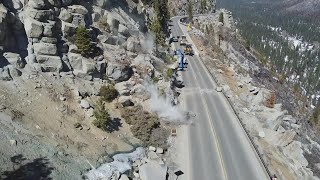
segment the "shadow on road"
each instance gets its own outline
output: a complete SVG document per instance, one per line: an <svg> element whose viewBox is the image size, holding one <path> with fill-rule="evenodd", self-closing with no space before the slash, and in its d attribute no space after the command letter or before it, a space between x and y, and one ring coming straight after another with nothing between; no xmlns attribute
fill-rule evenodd
<svg viewBox="0 0 320 180"><path fill-rule="evenodd" d="M24 156L20 154L12 157L11 158L12 163L19 167L14 169L16 170L10 171L5 171L0 175L0 179L9 180L44 180L44 179L48 180L53 179L49 177L49 176L54 168L49 165L49 160L46 158L37 158L30 162L24 164L22 161L26 161L26 158L22 157ZM21 164L23 164L25 165L21 165Z"/></svg>

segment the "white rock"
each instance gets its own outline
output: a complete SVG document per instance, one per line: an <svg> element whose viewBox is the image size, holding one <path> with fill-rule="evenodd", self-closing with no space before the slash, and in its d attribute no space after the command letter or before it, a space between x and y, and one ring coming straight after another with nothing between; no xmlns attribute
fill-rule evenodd
<svg viewBox="0 0 320 180"><path fill-rule="evenodd" d="M141 51L141 46L139 40L135 37L131 36L133 37L129 37L127 40L127 50L133 52L137 52Z"/></svg>
<svg viewBox="0 0 320 180"><path fill-rule="evenodd" d="M90 104L85 100L81 100L80 104L81 108L88 109L90 108Z"/></svg>
<svg viewBox="0 0 320 180"><path fill-rule="evenodd" d="M161 154L165 153L164 152L164 150L163 149L158 147L156 151L156 153Z"/></svg>
<svg viewBox="0 0 320 180"><path fill-rule="evenodd" d="M73 16L66 8L62 8L59 15L59 19L66 22L71 23L72 21Z"/></svg>
<svg viewBox="0 0 320 180"><path fill-rule="evenodd" d="M11 141L10 139L10 144L13 145L17 145L17 141L13 139Z"/></svg>
<svg viewBox="0 0 320 180"><path fill-rule="evenodd" d="M216 90L218 92L222 92L222 87L217 87Z"/></svg>
<svg viewBox="0 0 320 180"><path fill-rule="evenodd" d="M265 136L265 132L263 131L259 131L259 137L264 138Z"/></svg>
<svg viewBox="0 0 320 180"><path fill-rule="evenodd" d="M158 155L153 151L149 151L147 154L148 158L152 160L159 160L160 159Z"/></svg>
<svg viewBox="0 0 320 180"><path fill-rule="evenodd" d="M65 101L66 99L66 97L62 96L61 95L59 99L62 101Z"/></svg>
<svg viewBox="0 0 320 180"><path fill-rule="evenodd" d="M93 108L89 108L85 113L86 113L87 117L93 117L94 113L94 109Z"/></svg>
<svg viewBox="0 0 320 180"><path fill-rule="evenodd" d="M119 24L118 32L123 35L127 37L130 36L128 28L124 25L123 24Z"/></svg>
<svg viewBox="0 0 320 180"><path fill-rule="evenodd" d="M155 152L156 150L156 148L152 146L149 146L149 151L151 151Z"/></svg>
<svg viewBox="0 0 320 180"><path fill-rule="evenodd" d="M48 1L46 0L29 0L28 5L28 6L33 8L36 9L47 9L49 4L48 5Z"/></svg>
<svg viewBox="0 0 320 180"><path fill-rule="evenodd" d="M83 69L82 64L82 59L85 58L80 55L81 54L72 53L68 53L68 57L70 64L72 68L77 70L81 70Z"/></svg>

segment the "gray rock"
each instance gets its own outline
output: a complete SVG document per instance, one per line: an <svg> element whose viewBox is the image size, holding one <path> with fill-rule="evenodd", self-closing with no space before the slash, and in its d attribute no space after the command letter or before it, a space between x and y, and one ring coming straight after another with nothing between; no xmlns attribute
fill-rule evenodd
<svg viewBox="0 0 320 180"><path fill-rule="evenodd" d="M24 26L27 36L33 38L37 38L41 37L43 32L43 28L42 23L31 18L26 18L24 21Z"/></svg>
<svg viewBox="0 0 320 180"><path fill-rule="evenodd" d="M108 14L107 19L107 23L109 24L110 28L110 30L114 33L112 34L117 34L118 32L118 30L120 22L111 15L113 14Z"/></svg>
<svg viewBox="0 0 320 180"><path fill-rule="evenodd" d="M67 9L63 8L62 7L60 14L59 15L59 19L66 22L71 23L73 18L73 16Z"/></svg>
<svg viewBox="0 0 320 180"><path fill-rule="evenodd" d="M133 52L140 52L141 50L141 46L139 41L138 38L134 37L129 37L127 40L127 50Z"/></svg>
<svg viewBox="0 0 320 180"><path fill-rule="evenodd" d="M40 63L43 71L46 72L60 72L62 70L63 66L61 58L58 56L39 55L36 58L38 63Z"/></svg>
<svg viewBox="0 0 320 180"><path fill-rule="evenodd" d="M44 10L39 10L31 8L27 8L26 10L26 14L33 19L34 19L41 22L46 22L48 20L52 20L52 22L55 18L55 15L53 10L52 9Z"/></svg>
<svg viewBox="0 0 320 180"><path fill-rule="evenodd" d="M84 6L78 5L70 5L72 6L68 6L68 8L69 12L78 14L85 15L89 12L88 11Z"/></svg>
<svg viewBox="0 0 320 180"><path fill-rule="evenodd" d="M102 7L105 7L108 1L104 0L93 0L94 5L104 8Z"/></svg>
<svg viewBox="0 0 320 180"><path fill-rule="evenodd" d="M133 106L134 104L131 100L129 96L120 96L118 100L119 103L124 107Z"/></svg>
<svg viewBox="0 0 320 180"><path fill-rule="evenodd" d="M120 96L122 95L124 96L128 96L130 93L130 85L126 82L119 82L121 83L117 83L115 86L115 87L117 90Z"/></svg>
<svg viewBox="0 0 320 180"><path fill-rule="evenodd" d="M150 151L147 153L148 159L153 160L159 160L160 159L158 155L154 152L152 151Z"/></svg>
<svg viewBox="0 0 320 180"><path fill-rule="evenodd" d="M74 13L73 18L71 23L74 25L78 27L80 26L84 27L86 26L85 17L84 15L79 14L75 14Z"/></svg>
<svg viewBox="0 0 320 180"><path fill-rule="evenodd" d="M3 54L3 55L7 60L7 61L15 67L19 68L23 68L25 64L23 60L21 58L19 54L15 53L6 52L6 53Z"/></svg>
<svg viewBox="0 0 320 180"><path fill-rule="evenodd" d="M83 58L82 61L82 70L85 74L92 75L96 70L96 63L93 61L89 59Z"/></svg>
<svg viewBox="0 0 320 180"><path fill-rule="evenodd" d="M126 37L129 37L130 35L128 28L124 25L123 24L119 24L118 31L119 33Z"/></svg>
<svg viewBox="0 0 320 180"><path fill-rule="evenodd" d="M81 108L88 109L90 108L90 104L85 100L83 100L85 99L81 100L80 105Z"/></svg>
<svg viewBox="0 0 320 180"><path fill-rule="evenodd" d="M139 167L139 170L140 178L144 180L165 180L166 178L167 170L167 166L158 164L157 162L151 161L150 162Z"/></svg>
<svg viewBox="0 0 320 180"><path fill-rule="evenodd" d="M283 121L285 121L295 124L297 123L297 120L291 116L290 115L286 115L285 117L284 115Z"/></svg>
<svg viewBox="0 0 320 180"><path fill-rule="evenodd" d="M34 51L36 55L57 55L57 46L55 44L43 43L34 43Z"/></svg>
<svg viewBox="0 0 320 180"><path fill-rule="evenodd" d="M164 150L163 149L158 147L156 151L157 154L163 154L164 152Z"/></svg>
<svg viewBox="0 0 320 180"><path fill-rule="evenodd" d="M0 80L8 81L12 80L12 77L10 76L9 69L6 65L5 67L1 68L0 69Z"/></svg>
<svg viewBox="0 0 320 180"><path fill-rule="evenodd" d="M10 76L13 78L18 77L22 75L22 72L16 68L12 65L7 65L8 69L9 67Z"/></svg>
<svg viewBox="0 0 320 180"><path fill-rule="evenodd" d="M70 65L71 65L72 69L78 70L82 70L82 59L85 58L80 55L81 54L72 53L68 53L68 57Z"/></svg>
<svg viewBox="0 0 320 180"><path fill-rule="evenodd" d="M132 76L133 72L132 68L128 65L125 65L117 63L108 63L107 65L106 72L108 77L116 82L128 81L127 80Z"/></svg>

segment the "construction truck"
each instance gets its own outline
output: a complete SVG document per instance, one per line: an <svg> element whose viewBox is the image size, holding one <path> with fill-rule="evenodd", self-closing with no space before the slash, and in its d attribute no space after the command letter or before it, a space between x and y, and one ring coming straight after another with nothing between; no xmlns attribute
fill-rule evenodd
<svg viewBox="0 0 320 180"><path fill-rule="evenodd" d="M186 44L184 51L185 54L188 55L193 56L194 54L192 47L192 45L190 44Z"/></svg>
<svg viewBox="0 0 320 180"><path fill-rule="evenodd" d="M187 43L187 39L185 35L182 35L181 38L180 44L181 46L185 46Z"/></svg>

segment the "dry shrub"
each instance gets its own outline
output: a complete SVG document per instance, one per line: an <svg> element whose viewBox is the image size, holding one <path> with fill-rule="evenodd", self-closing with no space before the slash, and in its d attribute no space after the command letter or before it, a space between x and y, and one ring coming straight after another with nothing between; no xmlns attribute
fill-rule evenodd
<svg viewBox="0 0 320 180"><path fill-rule="evenodd" d="M169 135L169 133L164 129L160 127L160 123L159 119L156 115L143 110L144 109L140 106L133 106L135 107L130 107L122 109L121 110L122 117L123 117L126 122L130 125L131 125L130 129L134 136L142 141L145 146L149 146L151 145L157 147L167 148L167 139Z"/></svg>
<svg viewBox="0 0 320 180"><path fill-rule="evenodd" d="M276 95L273 91L267 98L265 101L265 106L269 108L274 108L274 106L276 102Z"/></svg>
<svg viewBox="0 0 320 180"><path fill-rule="evenodd" d="M108 85L106 86L102 86L99 91L99 95L101 96L102 100L109 102L113 101L118 95L118 92L113 85Z"/></svg>

